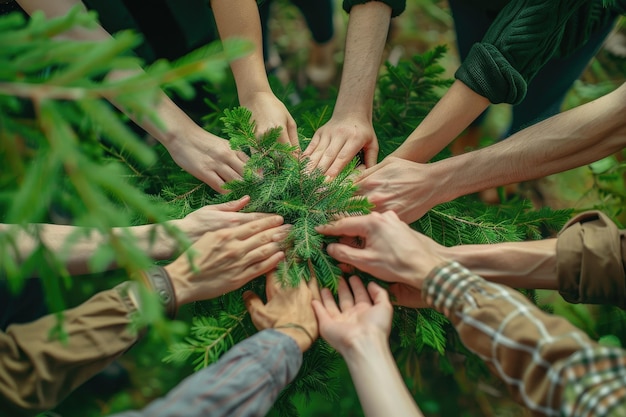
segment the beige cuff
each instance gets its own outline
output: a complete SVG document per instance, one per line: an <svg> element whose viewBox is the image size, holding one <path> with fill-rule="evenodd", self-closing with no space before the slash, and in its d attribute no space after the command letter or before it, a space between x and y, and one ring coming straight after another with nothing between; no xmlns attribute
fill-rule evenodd
<svg viewBox="0 0 626 417"><path fill-rule="evenodd" d="M589 211L576 216L567 223L559 233L557 243L557 273L560 293L566 301L573 303L612 304L626 309L626 263L626 235L624 230L620 231L612 221L604 214L598 211Z"/></svg>

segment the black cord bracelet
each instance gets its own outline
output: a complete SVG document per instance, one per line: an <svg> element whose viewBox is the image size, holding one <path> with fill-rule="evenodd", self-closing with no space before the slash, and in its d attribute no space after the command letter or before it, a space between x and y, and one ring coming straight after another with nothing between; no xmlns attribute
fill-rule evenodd
<svg viewBox="0 0 626 417"><path fill-rule="evenodd" d="M313 344L316 341L307 329L301 325L294 323L287 323L282 325L274 327L274 329L289 328L293 328L298 329L304 332L310 339Z"/></svg>

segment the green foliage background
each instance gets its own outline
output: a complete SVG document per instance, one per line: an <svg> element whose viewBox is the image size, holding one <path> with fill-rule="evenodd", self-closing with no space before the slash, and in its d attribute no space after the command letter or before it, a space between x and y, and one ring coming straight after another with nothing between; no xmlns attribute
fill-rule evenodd
<svg viewBox="0 0 626 417"><path fill-rule="evenodd" d="M91 259L94 271L116 259L123 270L71 278L62 266L64 253L51 253L42 243L27 261L18 265L12 256L17 228L0 235L0 263L13 290L19 290L25 278L34 273L43 277L50 310L57 312L80 302L99 289L109 288L134 270L152 263L135 246L130 236L117 237L111 233L112 227L159 222L183 216L220 198L207 186L179 169L161 145L150 146L140 139L130 123L101 98L112 96L136 113L154 118L152 106L158 86L187 98L195 92L191 82L201 80L206 84L202 93L218 98L207 104L204 128L223 137L231 137L236 146L248 146L250 140L267 140L257 147L268 151L274 145L272 132L259 139L250 135L250 126L237 106L233 81L227 74L227 60L247 51L247 44L234 43L225 50L213 44L173 64L161 60L130 80L110 82L102 77L112 69L133 68L141 63L128 53L141 39L125 31L109 42L80 44L49 39L74 25L92 25L96 16L76 12L48 23L40 14L27 23L16 14L0 19L0 164L5 167L0 174L0 211L3 222L20 225L39 241L38 229L25 224L54 221L60 214L72 220L72 224L94 228L110 238ZM57 409L64 416L105 414L139 406L170 389L195 367L204 366L254 330L246 314L238 291L221 298L182 309L178 323L167 322L156 312L150 319L154 329L122 359L131 375L133 386L104 399L85 395L80 390ZM498 387L486 374L482 364L466 352L444 318L434 311L396 308L391 344L400 366L426 415L484 415L488 395L477 387L475 380ZM570 210L535 209L528 200L516 199L497 206L486 206L472 195L436 207L411 226L445 245L537 239L555 232L571 214ZM423 118L449 84L440 62L449 53L444 46L435 46L426 52L387 66L378 83L373 122L381 145L381 158L393 150ZM344 364L326 344L319 342L307 353L301 374L281 396L273 413L280 415L362 415ZM283 86L274 78L273 89L286 104L297 122L303 143L331 116L336 90L323 95L310 87L299 91L300 102L293 104L294 85ZM555 312L564 314L595 337L611 343L625 343L623 327L611 308L588 309L556 303ZM252 173L267 161L258 154L247 172L249 183L231 184L232 197L260 189L250 206L264 211L269 193ZM337 183L338 190L349 190L337 201L344 204L353 192L349 178L351 166ZM291 182L280 175L303 170L298 161L290 161L296 165L275 172L285 186ZM260 279L245 287L260 293L264 290ZM292 281L309 270L288 268ZM175 229L167 228L182 244L187 240ZM336 278L337 271L330 265L325 276ZM332 288L333 278L321 283ZM187 335L181 339L181 322ZM449 157L446 150L435 158ZM546 296L538 302L555 301ZM173 363L161 362L167 356ZM62 325L55 331L62 336Z"/></svg>

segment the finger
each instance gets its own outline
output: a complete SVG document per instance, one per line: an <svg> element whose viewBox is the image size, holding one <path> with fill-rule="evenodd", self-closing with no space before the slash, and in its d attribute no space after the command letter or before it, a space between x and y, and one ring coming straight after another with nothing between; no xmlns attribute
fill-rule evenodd
<svg viewBox="0 0 626 417"><path fill-rule="evenodd" d="M248 223L241 225L232 228L233 234L234 237L240 239L247 239L269 229L275 228L283 224L284 219L280 216L276 215L274 216L267 217L252 221Z"/></svg>
<svg viewBox="0 0 626 417"><path fill-rule="evenodd" d="M282 248L282 243L289 235L292 225L282 225L277 227L261 231L255 235L241 241L241 253L243 253L243 259L250 263L256 262L266 258Z"/></svg>
<svg viewBox="0 0 626 417"><path fill-rule="evenodd" d="M331 317L335 317L341 313L332 294L329 289L325 288L320 289L321 299L326 310Z"/></svg>
<svg viewBox="0 0 626 417"><path fill-rule="evenodd" d="M309 281L307 285L311 293L313 299L320 300L321 300L321 298L319 286L317 279L313 277L313 278L309 279Z"/></svg>
<svg viewBox="0 0 626 417"><path fill-rule="evenodd" d="M358 146L348 145L344 145L339 151L336 156L334 160L327 170L326 175L335 178L343 169L356 155L359 151Z"/></svg>
<svg viewBox="0 0 626 417"><path fill-rule="evenodd" d="M266 298L268 301L272 299L279 289L280 284L277 277L277 275L274 271L273 273L266 273L266 283L265 287L266 293Z"/></svg>
<svg viewBox="0 0 626 417"><path fill-rule="evenodd" d="M224 203L208 206L209 210L215 210L227 212L235 212L239 211L245 207L250 201L250 196L246 195L237 200L235 200Z"/></svg>
<svg viewBox="0 0 626 417"><path fill-rule="evenodd" d="M229 192L222 188L225 182L215 171L211 171L206 173L203 172L204 176L203 174L196 177L208 185L214 190L222 194Z"/></svg>
<svg viewBox="0 0 626 417"><path fill-rule="evenodd" d="M364 162L366 167L368 168L372 167L376 165L378 161L378 154L379 150L378 146L369 146L368 148L364 149Z"/></svg>
<svg viewBox="0 0 626 417"><path fill-rule="evenodd" d="M357 268L361 269L360 266L364 257L366 249L356 248L346 245L338 243L332 243L328 245L327 250L328 255L341 263L345 263Z"/></svg>
<svg viewBox="0 0 626 417"><path fill-rule="evenodd" d="M327 310L324 304L320 301L316 299L312 299L312 307L314 311L316 317L318 321L318 325L320 329L328 322L332 320L332 319Z"/></svg>
<svg viewBox="0 0 626 417"><path fill-rule="evenodd" d="M349 216L327 224L316 226L315 230L319 233L332 236L356 236L365 237L367 233L367 221L363 221L369 217L363 216Z"/></svg>
<svg viewBox="0 0 626 417"><path fill-rule="evenodd" d="M264 326L267 324L267 320L264 315L260 314L260 313L265 307L262 300L256 294L251 291L245 291L242 296L243 296L245 306L250 315L254 325L258 329L269 327L270 326Z"/></svg>
<svg viewBox="0 0 626 417"><path fill-rule="evenodd" d="M281 133L278 139L279 144L280 143L283 143L288 145L292 145L292 143L291 143L288 131L284 126L282 126Z"/></svg>
<svg viewBox="0 0 626 417"><path fill-rule="evenodd" d="M359 302L370 304L372 303L368 292L362 282L357 276L353 275L349 279L350 284L354 298L354 303L361 303Z"/></svg>
<svg viewBox="0 0 626 417"><path fill-rule="evenodd" d="M288 130L288 134L290 141L291 145L297 147L299 150L300 146L299 141L299 136L297 130L297 125L294 123L296 122L292 122L287 125Z"/></svg>
<svg viewBox="0 0 626 417"><path fill-rule="evenodd" d="M302 152L302 156L307 157L309 156L315 151L318 146L320 142L320 134L316 132L304 151Z"/></svg>
<svg viewBox="0 0 626 417"><path fill-rule="evenodd" d="M320 159L317 166L322 172L330 176L328 172L329 168L333 165L342 149L343 144L339 144L335 138L335 142L330 142Z"/></svg>
<svg viewBox="0 0 626 417"><path fill-rule="evenodd" d="M236 165L235 170L241 175L243 175L243 165L249 160L249 156L243 152L241 151L237 151L236 154L237 158L244 164L238 164Z"/></svg>
<svg viewBox="0 0 626 417"><path fill-rule="evenodd" d="M220 177L224 182L228 182L234 180L238 180L242 179L242 174L241 174L234 168L230 166L222 164L220 168L217 172ZM239 163L238 159L237 162ZM243 173L243 168L242 171Z"/></svg>
<svg viewBox="0 0 626 417"><path fill-rule="evenodd" d="M268 273L273 270L275 270L278 265L285 257L284 251L278 251L270 256L258 262L251 264L247 266L242 274L241 279L241 286L260 276ZM274 295L276 291L272 291L272 298Z"/></svg>
<svg viewBox="0 0 626 417"><path fill-rule="evenodd" d="M373 301L374 305L381 304L387 304L390 306L389 296L388 292L379 285L374 282L370 282L368 285L367 290Z"/></svg>
<svg viewBox="0 0 626 417"><path fill-rule="evenodd" d="M326 152L329 145L329 138L326 136L321 136L319 142L319 143L313 152L309 156L309 162L307 165L307 170L312 171L319 167L320 160L321 160Z"/></svg>
<svg viewBox="0 0 626 417"><path fill-rule="evenodd" d="M338 285L338 293L339 305L342 312L344 312L354 306L354 300L353 295L345 279L341 278L340 277Z"/></svg>

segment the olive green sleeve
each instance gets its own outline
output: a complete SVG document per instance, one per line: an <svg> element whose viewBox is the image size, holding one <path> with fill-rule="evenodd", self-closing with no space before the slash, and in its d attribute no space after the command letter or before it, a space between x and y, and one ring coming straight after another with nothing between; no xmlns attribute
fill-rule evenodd
<svg viewBox="0 0 626 417"><path fill-rule="evenodd" d="M11 410L10 416L31 416L54 407L71 392L104 368L133 345L139 336L129 328L136 306L129 295L130 283L124 283L113 289L101 292L79 306L63 312L63 329L67 335L67 343L50 339L50 333L57 323L57 316L49 315L31 323L10 325L5 333L0 333L0 410L7 411Z"/></svg>
<svg viewBox="0 0 626 417"><path fill-rule="evenodd" d="M597 211L589 211L578 215L569 221L559 233L557 241L557 271L559 291L565 300L573 303L612 304L626 310L626 230L620 230L604 213Z"/></svg>
<svg viewBox="0 0 626 417"><path fill-rule="evenodd" d="M526 94L528 84L547 61L554 56L564 56L572 52L585 43L595 28L607 23L607 19L614 19L617 13L623 12L625 0L616 0L612 6L606 8L602 0L513 0L502 9L481 42L474 44L465 60L456 72L455 77L464 83L475 92L495 103L505 103L516 104L522 101Z"/></svg>
<svg viewBox="0 0 626 417"><path fill-rule="evenodd" d="M354 5L363 4L372 1L379 1L386 4L391 7L392 11L391 17L395 17L401 14L405 10L406 6L406 0L343 0L343 9L349 14L351 9Z"/></svg>

